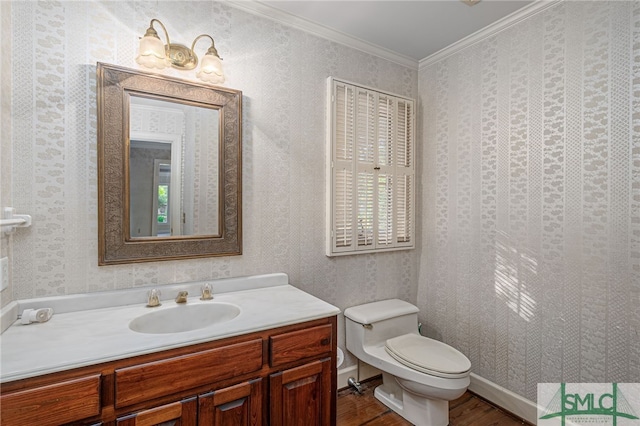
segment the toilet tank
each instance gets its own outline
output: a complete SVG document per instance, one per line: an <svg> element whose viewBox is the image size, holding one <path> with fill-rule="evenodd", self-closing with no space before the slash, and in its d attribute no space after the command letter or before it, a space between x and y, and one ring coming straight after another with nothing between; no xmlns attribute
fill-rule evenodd
<svg viewBox="0 0 640 426"><path fill-rule="evenodd" d="M417 315L419 311L417 307L407 302L397 299L390 299L347 308L344 312L346 327L346 337L347 349L357 357L366 346L382 345L387 339L409 333L418 333L418 320Z"/></svg>

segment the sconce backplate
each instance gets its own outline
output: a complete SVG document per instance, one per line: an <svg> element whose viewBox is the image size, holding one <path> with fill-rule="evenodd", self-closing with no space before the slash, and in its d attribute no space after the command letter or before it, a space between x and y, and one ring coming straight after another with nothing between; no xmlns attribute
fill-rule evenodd
<svg viewBox="0 0 640 426"><path fill-rule="evenodd" d="M170 61L172 66L179 69L188 70L194 69L198 63L198 59L191 49L183 45L177 44L170 44L168 49Z"/></svg>

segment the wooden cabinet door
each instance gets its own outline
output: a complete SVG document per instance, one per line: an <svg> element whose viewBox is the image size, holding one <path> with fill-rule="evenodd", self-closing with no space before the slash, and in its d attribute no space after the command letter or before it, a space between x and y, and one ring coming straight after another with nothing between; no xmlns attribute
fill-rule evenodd
<svg viewBox="0 0 640 426"><path fill-rule="evenodd" d="M331 401L333 393L331 389L331 359L327 358L270 375L270 426L326 426L332 424L331 407Z"/></svg>
<svg viewBox="0 0 640 426"><path fill-rule="evenodd" d="M117 426L197 426L197 398L193 397L185 400L142 411L120 418L116 422Z"/></svg>
<svg viewBox="0 0 640 426"><path fill-rule="evenodd" d="M263 415L262 379L258 379L232 386L201 395L198 398L199 405L198 422L198 426L261 426Z"/></svg>

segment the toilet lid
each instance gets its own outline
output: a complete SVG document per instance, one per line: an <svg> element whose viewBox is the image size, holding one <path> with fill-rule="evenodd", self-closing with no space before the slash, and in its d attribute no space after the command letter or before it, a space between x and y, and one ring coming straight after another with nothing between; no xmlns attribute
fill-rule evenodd
<svg viewBox="0 0 640 426"><path fill-rule="evenodd" d="M385 348L390 355L399 362L415 370L441 377L461 377L466 375L471 368L471 364L468 358L464 354L444 343L415 334L406 334L387 340Z"/></svg>

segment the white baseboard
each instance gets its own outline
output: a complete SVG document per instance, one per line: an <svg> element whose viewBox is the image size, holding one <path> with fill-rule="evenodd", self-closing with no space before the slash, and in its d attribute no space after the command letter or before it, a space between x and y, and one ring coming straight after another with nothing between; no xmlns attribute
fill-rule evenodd
<svg viewBox="0 0 640 426"><path fill-rule="evenodd" d="M342 389L348 387L347 381L349 377L357 378L357 373L358 373L356 364L355 366L346 367L338 370L337 389Z"/></svg>
<svg viewBox="0 0 640 426"><path fill-rule="evenodd" d="M470 376L471 382L469 388L470 391L491 402L496 405L533 424L537 424L537 404L499 385L473 373Z"/></svg>
<svg viewBox="0 0 640 426"><path fill-rule="evenodd" d="M358 360L358 364L348 367L342 369L338 369L338 373L337 388L342 389L348 387L347 381L349 377L353 377L355 379L359 382L361 382L371 378L382 374L382 372L376 368L371 366L370 365Z"/></svg>

